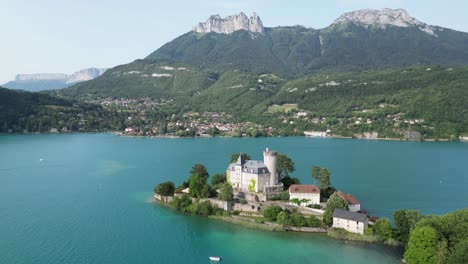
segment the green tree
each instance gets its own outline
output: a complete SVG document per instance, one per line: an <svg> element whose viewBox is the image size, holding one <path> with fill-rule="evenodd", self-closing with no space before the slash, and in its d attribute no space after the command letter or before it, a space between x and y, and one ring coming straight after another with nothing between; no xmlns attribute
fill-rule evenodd
<svg viewBox="0 0 468 264"><path fill-rule="evenodd" d="M344 211L347 207L346 201L343 199L335 192L330 197L327 202L327 206L324 213L323 218L324 223L329 226L331 226L333 222L333 217L332 217L334 209L344 209Z"/></svg>
<svg viewBox="0 0 468 264"><path fill-rule="evenodd" d="M277 216L277 220L278 224L280 224L284 226L284 225L288 225L289 223L289 216L287 212L283 211L280 211L282 212L279 212Z"/></svg>
<svg viewBox="0 0 468 264"><path fill-rule="evenodd" d="M447 264L451 264L468 263L468 238L465 238L467 239L461 241L454 246L450 255L448 259Z"/></svg>
<svg viewBox="0 0 468 264"><path fill-rule="evenodd" d="M204 178L204 179L205 184L209 176L209 174L206 168L203 164L195 164L192 168L190 172L190 175L198 175Z"/></svg>
<svg viewBox="0 0 468 264"><path fill-rule="evenodd" d="M273 221L276 221L278 214L282 211L281 207L274 205L270 206L269 206L263 210L263 216Z"/></svg>
<svg viewBox="0 0 468 264"><path fill-rule="evenodd" d="M422 227L418 227L413 230L410 235L409 240L406 251L404 255L405 259L408 264L430 264L434 263L434 257L436 248L437 240L437 234L435 229L429 226L424 226Z"/></svg>
<svg viewBox="0 0 468 264"><path fill-rule="evenodd" d="M238 160L240 153L235 153L231 155L231 159L230 161L231 163L235 163ZM251 156L247 154L243 153L241 154L244 155L245 160L251 160Z"/></svg>
<svg viewBox="0 0 468 264"><path fill-rule="evenodd" d="M290 220L290 224L293 226L299 227L303 227L307 226L307 219L301 213L296 211L291 214Z"/></svg>
<svg viewBox="0 0 468 264"><path fill-rule="evenodd" d="M280 177L288 177L289 175L289 173L291 173L295 171L295 164L293 160L291 158L284 154L280 154L280 152L277 156L277 161L276 163L278 172Z"/></svg>
<svg viewBox="0 0 468 264"><path fill-rule="evenodd" d="M154 189L154 192L163 196L172 196L174 195L175 187L174 183L170 181L162 183L161 183L157 185Z"/></svg>
<svg viewBox="0 0 468 264"><path fill-rule="evenodd" d="M285 191L287 188L288 190L290 186L294 184L300 184L300 180L299 179L295 177L293 178L289 176L288 176L281 178L281 182L283 183Z"/></svg>
<svg viewBox="0 0 468 264"><path fill-rule="evenodd" d="M224 182L221 186L220 193L219 191L218 197L220 200L227 201L232 201L233 199L233 189L231 184Z"/></svg>
<svg viewBox="0 0 468 264"><path fill-rule="evenodd" d="M320 184L320 188L322 189L326 189L331 185L330 183L330 179L331 173L325 168L321 168L320 171L320 178L319 180Z"/></svg>
<svg viewBox="0 0 468 264"><path fill-rule="evenodd" d="M386 240L393 237L393 232L390 220L386 218L379 218L375 223L373 227L374 231L375 234L382 240Z"/></svg>
<svg viewBox="0 0 468 264"><path fill-rule="evenodd" d="M434 264L443 264L447 263L447 259L449 254L448 248L448 244L446 240L444 238L443 240L438 242L436 248L436 253L434 257ZM464 262L459 262L462 263Z"/></svg>
<svg viewBox="0 0 468 264"><path fill-rule="evenodd" d="M320 169L322 169L318 166L314 165L312 168L312 178L317 181L321 180L320 179Z"/></svg>
<svg viewBox="0 0 468 264"><path fill-rule="evenodd" d="M221 184L226 182L226 175L224 174L216 173L218 174L214 174L211 179L211 185L214 186Z"/></svg>
<svg viewBox="0 0 468 264"><path fill-rule="evenodd" d="M402 242L407 242L410 233L414 228L416 224L421 218L421 213L417 210L396 210L393 215L396 228L396 239Z"/></svg>
<svg viewBox="0 0 468 264"><path fill-rule="evenodd" d="M206 178L201 176L197 174L193 175L189 178L189 193L191 197L200 198L206 198L208 197L210 193L210 189L208 185L206 183Z"/></svg>

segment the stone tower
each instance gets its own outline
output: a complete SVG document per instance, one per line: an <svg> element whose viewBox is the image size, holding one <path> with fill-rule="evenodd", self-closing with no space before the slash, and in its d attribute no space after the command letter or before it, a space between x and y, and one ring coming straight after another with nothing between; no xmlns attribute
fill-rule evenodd
<svg viewBox="0 0 468 264"><path fill-rule="evenodd" d="M269 186L273 186L278 184L278 176L276 168L277 156L277 152L273 151L272 152L269 148L265 148L267 149L263 152L264 159L264 163L268 169L270 173L270 181Z"/></svg>

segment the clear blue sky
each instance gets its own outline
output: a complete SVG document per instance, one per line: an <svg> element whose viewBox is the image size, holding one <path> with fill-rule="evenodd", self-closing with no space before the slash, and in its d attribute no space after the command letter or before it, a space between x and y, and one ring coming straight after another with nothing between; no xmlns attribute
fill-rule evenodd
<svg viewBox="0 0 468 264"><path fill-rule="evenodd" d="M229 15L242 11L246 13L257 11L266 27L282 25L302 25L315 28L322 28L327 26L342 13L358 9L368 8L377 9L386 7L393 8L404 8L414 17L426 23L468 32L468 20L466 16L468 8L468 1L462 0L322 0L299 0L295 1L263 0L248 1L244 0L199 0L195 1L167 0L47 0L0 0L0 84L12 80L17 73L51 73L56 72L69 73L86 67L111 67L144 57L165 43L190 30L197 22L206 20L211 14Z"/></svg>

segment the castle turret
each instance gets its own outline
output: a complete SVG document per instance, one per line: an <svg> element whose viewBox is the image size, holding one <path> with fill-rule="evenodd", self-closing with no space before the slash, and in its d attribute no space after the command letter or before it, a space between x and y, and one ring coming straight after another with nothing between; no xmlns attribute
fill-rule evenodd
<svg viewBox="0 0 468 264"><path fill-rule="evenodd" d="M278 184L278 176L276 168L277 156L277 152L273 151L272 152L269 148L265 148L267 149L263 152L264 159L264 163L268 169L270 173L270 181L269 186L273 186Z"/></svg>

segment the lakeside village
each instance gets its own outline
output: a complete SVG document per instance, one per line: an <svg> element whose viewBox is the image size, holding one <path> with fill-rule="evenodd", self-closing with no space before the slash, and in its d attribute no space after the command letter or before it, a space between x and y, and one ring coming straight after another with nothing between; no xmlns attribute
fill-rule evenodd
<svg viewBox="0 0 468 264"><path fill-rule="evenodd" d="M176 189L172 182L163 183L156 186L154 196L156 200L167 203L183 211L207 215L214 214L225 220L229 217L236 222L254 223L260 225L269 230L285 230L323 233L328 232L330 226L334 229L342 229L348 232L362 235L371 233L369 223L373 225L376 218L370 220L366 211L362 210L359 200L353 195L337 191L330 185L330 172L325 168L313 167L313 177L320 182L321 189L315 185L300 184L298 179L286 175L294 170L294 163L290 158L267 148L263 153L263 160L251 160L249 156L245 154L233 155L232 162L228 165L225 175L219 174L212 176L212 191L206 183L208 176L205 166L198 164L193 167L191 178Z"/></svg>
<svg viewBox="0 0 468 264"><path fill-rule="evenodd" d="M141 136L190 137L228 136L233 137L286 136L334 137L351 137L367 139L388 138L411 140L431 140L421 131L431 131L435 128L421 118L408 118L404 113L393 111L396 106L387 104L380 104L378 109L355 109L350 116L339 117L318 115L313 112L301 109L295 104L272 105L256 120L241 120L228 113L222 112L198 112L192 111L176 114L161 115L165 109L170 108L173 103L173 99L160 99L142 98L138 99L120 98L104 98L87 101L89 103L99 105L108 110L117 112L125 118L120 121L120 133L124 135ZM388 132L383 134L375 132L383 127L389 127ZM468 141L468 135L462 136L457 140Z"/></svg>
<svg viewBox="0 0 468 264"><path fill-rule="evenodd" d="M154 190L154 201L185 213L204 215L214 219L267 231L290 231L316 233L327 233L331 238L368 242L381 242L393 246L400 246L405 248L403 263L468 263L468 209L459 210L443 215L423 215L417 210L400 209L393 213L394 227L389 219L370 216L367 211L362 209L360 201L353 195L338 191L331 185L331 174L328 169L317 166L312 167L312 178L320 185L301 184L298 178L289 175L295 171L295 164L288 156L266 148L263 152L263 160L254 160L247 154L232 154L225 173L211 175L211 184L208 184L209 174L205 166L197 163L191 168L189 179L176 188L174 183L169 181L157 184Z"/></svg>

